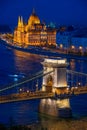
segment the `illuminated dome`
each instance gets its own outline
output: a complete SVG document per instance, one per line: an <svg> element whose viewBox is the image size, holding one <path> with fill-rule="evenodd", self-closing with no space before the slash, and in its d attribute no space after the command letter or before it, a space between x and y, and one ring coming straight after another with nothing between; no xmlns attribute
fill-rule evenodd
<svg viewBox="0 0 87 130"><path fill-rule="evenodd" d="M28 26L34 25L35 24L40 24L40 20L36 14L34 10L33 11L31 15L28 20Z"/></svg>

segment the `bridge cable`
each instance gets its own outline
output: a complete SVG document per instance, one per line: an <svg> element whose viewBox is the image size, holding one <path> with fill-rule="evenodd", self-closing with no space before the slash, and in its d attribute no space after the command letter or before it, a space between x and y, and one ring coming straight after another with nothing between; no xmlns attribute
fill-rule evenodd
<svg viewBox="0 0 87 130"><path fill-rule="evenodd" d="M31 78L32 79L28 79L18 83L16 83L8 87L1 89L0 88L0 92L10 89L11 89L18 86L31 81L38 78L46 75L53 72L53 70L46 73L37 75L36 76Z"/></svg>

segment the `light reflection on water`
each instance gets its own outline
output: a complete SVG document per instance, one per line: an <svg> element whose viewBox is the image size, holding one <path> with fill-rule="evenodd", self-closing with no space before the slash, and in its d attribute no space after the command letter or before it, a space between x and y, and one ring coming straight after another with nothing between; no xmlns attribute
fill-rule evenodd
<svg viewBox="0 0 87 130"><path fill-rule="evenodd" d="M34 130L41 130L43 129L52 130L50 129L55 130L76 130L78 129L85 130L86 127L87 129L87 118L67 118L69 119L58 118L50 117L46 115L41 115L37 113L38 109L39 108L34 106L38 106L39 102L40 101L33 101L35 100L32 101L20 102L8 104L8 105L6 104L0 105L0 110L2 109L3 111L3 113L0 112L0 122L9 123L6 125L10 125L8 124L12 123L12 125L18 124L25 125L35 124L35 128L34 125L30 128L34 128ZM78 111L81 112L81 111L82 110Z"/></svg>
<svg viewBox="0 0 87 130"><path fill-rule="evenodd" d="M39 63L44 60L43 59L43 58L39 56L32 54L26 53L19 51L14 51L14 56L15 54L14 59L15 67L17 70L17 71L26 73L26 74L30 73L34 73L40 70L41 68L42 70L42 65Z"/></svg>
<svg viewBox="0 0 87 130"><path fill-rule="evenodd" d="M65 118L72 117L72 113L70 105L70 103L69 99L53 99L47 98L49 99L41 99L40 102L39 108L39 112L45 114L56 117L65 117L63 118L67 117Z"/></svg>
<svg viewBox="0 0 87 130"><path fill-rule="evenodd" d="M46 128L49 130L64 130L68 129L73 130L74 126L75 126L76 129L78 129L86 127L87 118L82 119L82 118L79 121L78 117L81 117L87 116L87 95L84 95L80 96L72 97L70 100L70 105L72 109L72 113L75 118L66 120L62 119L57 120L53 119L43 118L40 116L40 119L38 113L39 100L28 101L24 102L18 102L6 104L0 104L0 121L1 123L10 124L10 120L14 121L13 122L13 124L20 124L24 125L25 124L27 125L34 122L35 123L39 121L40 121L39 125L36 126L42 128ZM34 55L21 52L17 51L13 51L10 49L6 48L4 51L0 45L0 60L2 61L0 64L0 85L4 84L3 83L3 81L7 83L11 81L11 78L7 75L12 74L16 74L23 73L26 75L34 73L42 69L42 65L39 63L44 59L40 56ZM87 61L74 60L70 59L67 61L71 64L70 65L68 68L79 71L82 70L82 72L83 72L87 73L87 68L86 70L87 65ZM3 59L2 57L3 54Z"/></svg>

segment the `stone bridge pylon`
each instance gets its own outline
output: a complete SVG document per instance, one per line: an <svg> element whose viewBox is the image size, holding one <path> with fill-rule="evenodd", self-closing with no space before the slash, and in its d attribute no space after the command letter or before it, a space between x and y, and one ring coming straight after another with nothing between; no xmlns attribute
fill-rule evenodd
<svg viewBox="0 0 87 130"><path fill-rule="evenodd" d="M45 59L44 62L42 62L44 70L45 70L44 73L46 73L50 72L52 73L48 73L50 74L44 76L43 79L42 90L45 91L53 91L54 93L55 89L59 88L63 88L67 87L66 71L67 63L66 59L62 59L60 58L58 59ZM52 70L53 72L51 72Z"/></svg>
<svg viewBox="0 0 87 130"><path fill-rule="evenodd" d="M60 90L57 88L60 88L64 90L65 88L66 90L67 84L67 78L66 74L67 66L68 65L66 59L58 58L56 59L45 59L43 63L42 61L44 71L44 75L46 73L48 73L48 74L43 77L42 90L43 91L51 92L56 93L58 93L56 92ZM61 99L55 99L49 98L47 99L41 99L41 100L39 108L39 112L45 114L52 116L71 116L71 110L69 102L69 99L65 99L59 100ZM48 72L52 72L50 73Z"/></svg>

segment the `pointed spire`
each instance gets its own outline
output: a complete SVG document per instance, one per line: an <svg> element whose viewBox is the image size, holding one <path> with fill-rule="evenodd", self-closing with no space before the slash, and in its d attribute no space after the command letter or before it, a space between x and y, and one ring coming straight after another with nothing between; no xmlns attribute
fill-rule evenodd
<svg viewBox="0 0 87 130"><path fill-rule="evenodd" d="M32 15L36 15L35 9L33 7Z"/></svg>
<svg viewBox="0 0 87 130"><path fill-rule="evenodd" d="M20 22L21 21L20 16L18 18L18 22Z"/></svg>
<svg viewBox="0 0 87 130"><path fill-rule="evenodd" d="M21 15L21 26L23 26L23 17Z"/></svg>
<svg viewBox="0 0 87 130"><path fill-rule="evenodd" d="M21 23L21 19L19 15L18 20L18 27L19 27Z"/></svg>
<svg viewBox="0 0 87 130"><path fill-rule="evenodd" d="M18 18L18 27L22 27L24 25L23 22L23 18L24 17L20 16Z"/></svg>

